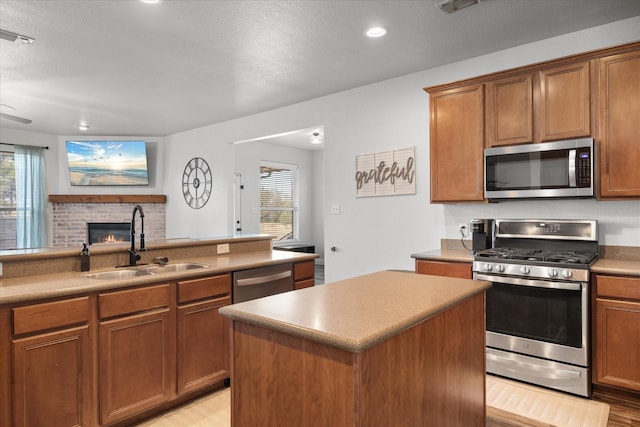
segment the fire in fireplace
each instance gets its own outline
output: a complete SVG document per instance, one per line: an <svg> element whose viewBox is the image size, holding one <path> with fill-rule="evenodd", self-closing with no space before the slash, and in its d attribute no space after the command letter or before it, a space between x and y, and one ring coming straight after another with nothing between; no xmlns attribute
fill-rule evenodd
<svg viewBox="0 0 640 427"><path fill-rule="evenodd" d="M89 244L98 243L113 243L130 242L130 229L131 225L129 222L119 223L111 223L101 222L99 223L87 223L88 233L88 240Z"/></svg>

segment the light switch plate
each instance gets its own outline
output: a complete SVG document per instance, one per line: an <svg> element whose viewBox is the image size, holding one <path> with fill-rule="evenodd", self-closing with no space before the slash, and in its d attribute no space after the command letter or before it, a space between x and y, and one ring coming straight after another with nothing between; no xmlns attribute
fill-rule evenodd
<svg viewBox="0 0 640 427"><path fill-rule="evenodd" d="M229 244L227 243L223 244L218 244L217 247L217 254L225 254L229 253L230 249L229 248Z"/></svg>

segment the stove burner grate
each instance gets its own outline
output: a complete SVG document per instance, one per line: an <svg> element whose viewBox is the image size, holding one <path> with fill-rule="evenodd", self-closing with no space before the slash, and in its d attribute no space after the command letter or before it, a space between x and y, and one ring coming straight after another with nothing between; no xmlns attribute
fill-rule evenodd
<svg viewBox="0 0 640 427"><path fill-rule="evenodd" d="M564 251L558 251L538 249L495 248L484 250L475 254L476 258L486 259L507 260L514 260L540 262L575 264L588 264L598 256L594 253L588 252Z"/></svg>

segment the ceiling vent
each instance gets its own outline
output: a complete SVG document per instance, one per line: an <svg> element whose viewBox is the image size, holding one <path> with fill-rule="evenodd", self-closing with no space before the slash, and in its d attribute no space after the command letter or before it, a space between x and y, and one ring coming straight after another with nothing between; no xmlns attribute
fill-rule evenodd
<svg viewBox="0 0 640 427"><path fill-rule="evenodd" d="M29 124L33 122L31 121L33 120L11 115L10 114L0 113L0 118L14 121L25 124Z"/></svg>
<svg viewBox="0 0 640 427"><path fill-rule="evenodd" d="M6 40L12 42L20 43L24 45L30 45L35 40L31 37L27 36L9 31L0 29L0 39Z"/></svg>
<svg viewBox="0 0 640 427"><path fill-rule="evenodd" d="M442 2L435 5L438 7L438 8L447 13L453 13L457 11L472 5L480 3L480 0L446 0Z"/></svg>

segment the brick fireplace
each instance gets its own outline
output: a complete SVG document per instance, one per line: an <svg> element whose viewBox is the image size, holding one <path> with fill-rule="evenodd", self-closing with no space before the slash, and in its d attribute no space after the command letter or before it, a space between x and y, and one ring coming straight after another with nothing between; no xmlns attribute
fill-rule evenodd
<svg viewBox="0 0 640 427"><path fill-rule="evenodd" d="M132 195L122 196L101 196L49 195L49 201L52 206L52 246L77 247L81 248L83 243L88 241L88 223L130 223L134 206L138 204L142 207L145 215L144 222L145 237L147 241L162 239L166 238L166 213L165 196L136 196ZM136 216L136 234L140 233L140 219Z"/></svg>

